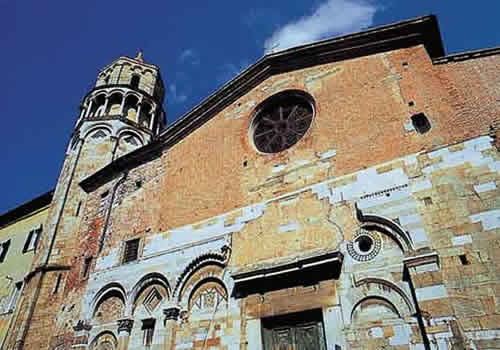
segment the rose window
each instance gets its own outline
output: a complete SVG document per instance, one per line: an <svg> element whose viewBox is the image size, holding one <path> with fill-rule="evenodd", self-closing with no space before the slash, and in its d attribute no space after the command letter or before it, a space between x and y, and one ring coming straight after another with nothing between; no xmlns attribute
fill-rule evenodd
<svg viewBox="0 0 500 350"><path fill-rule="evenodd" d="M272 97L263 103L256 115L252 124L253 142L258 151L265 153L276 153L289 148L297 143L304 135L310 126L314 115L314 108L310 98L306 97L306 95L297 91L287 91Z"/></svg>

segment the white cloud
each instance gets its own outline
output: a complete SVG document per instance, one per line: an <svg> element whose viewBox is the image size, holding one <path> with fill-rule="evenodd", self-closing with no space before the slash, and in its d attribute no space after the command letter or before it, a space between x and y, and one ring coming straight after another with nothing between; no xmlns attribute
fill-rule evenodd
<svg viewBox="0 0 500 350"><path fill-rule="evenodd" d="M169 87L169 93L170 97L174 103L182 103L186 101L187 99L187 95L179 92L177 90L177 86L174 84L170 84Z"/></svg>
<svg viewBox="0 0 500 350"><path fill-rule="evenodd" d="M183 63L187 63L187 62L193 65L198 65L200 64L200 60L195 50L188 48L190 49L186 49L180 54L179 58L179 62Z"/></svg>
<svg viewBox="0 0 500 350"><path fill-rule="evenodd" d="M358 31L373 24L373 19L375 14L379 8L374 3L370 3L365 0L328 0L322 4L309 16L305 16L294 22L289 23L274 32L271 37L266 40L264 44L266 53L273 52L316 41L330 36L343 34Z"/></svg>

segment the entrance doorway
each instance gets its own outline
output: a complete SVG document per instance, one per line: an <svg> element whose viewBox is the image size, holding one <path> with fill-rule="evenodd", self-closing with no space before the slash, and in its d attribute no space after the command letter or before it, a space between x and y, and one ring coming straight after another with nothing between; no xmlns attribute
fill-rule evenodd
<svg viewBox="0 0 500 350"><path fill-rule="evenodd" d="M264 350L326 350L326 346L323 323L322 313L319 309L302 312L289 314L266 318L262 319Z"/></svg>

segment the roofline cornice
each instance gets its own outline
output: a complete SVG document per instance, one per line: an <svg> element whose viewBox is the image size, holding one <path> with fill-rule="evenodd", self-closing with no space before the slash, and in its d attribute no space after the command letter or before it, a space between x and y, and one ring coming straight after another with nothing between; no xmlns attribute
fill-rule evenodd
<svg viewBox="0 0 500 350"><path fill-rule="evenodd" d="M433 59L433 64L443 64L450 63L459 62L472 59L481 58L500 54L500 47L494 47L478 50L464 52L460 52L455 54L445 56Z"/></svg>
<svg viewBox="0 0 500 350"><path fill-rule="evenodd" d="M53 189L35 198L12 209L0 215L0 229L12 224L25 217L33 214L50 205L54 193L54 189Z"/></svg>
<svg viewBox="0 0 500 350"><path fill-rule="evenodd" d="M158 156L163 150L171 147L216 115L222 110L266 79L274 75L321 64L336 62L419 45L424 45L431 59L445 56L436 15L429 15L392 24L369 29L361 32L316 42L273 53L267 54L209 96L162 132L155 141L120 158L83 180L80 184L84 190L88 192L116 176L117 172L126 171L150 159L153 154Z"/></svg>

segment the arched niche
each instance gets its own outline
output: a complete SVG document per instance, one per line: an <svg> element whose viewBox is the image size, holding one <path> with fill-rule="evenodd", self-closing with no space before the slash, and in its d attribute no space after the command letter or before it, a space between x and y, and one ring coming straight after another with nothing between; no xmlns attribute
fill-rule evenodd
<svg viewBox="0 0 500 350"><path fill-rule="evenodd" d="M92 350L116 350L118 346L118 342L116 337L113 333L109 331L105 331L97 335L91 343L89 349Z"/></svg>
<svg viewBox="0 0 500 350"><path fill-rule="evenodd" d="M360 325L375 322L380 322L384 320L397 319L402 318L396 307L388 300L382 297L376 296L371 296L363 299L356 304L351 315L351 323L354 325Z"/></svg>
<svg viewBox="0 0 500 350"><path fill-rule="evenodd" d="M138 123L142 126L149 129L151 120L151 116L152 108L150 104L146 102L143 102L141 106L139 118Z"/></svg>
<svg viewBox="0 0 500 350"><path fill-rule="evenodd" d="M224 267L221 263L213 261L209 260L202 262L189 272L178 287L178 294L177 298L179 303L186 308L188 308L191 295L192 295L193 290L197 288L201 285L202 281L209 280L217 280L221 281L223 275ZM225 285L221 282L220 282L223 286Z"/></svg>
<svg viewBox="0 0 500 350"><path fill-rule="evenodd" d="M123 95L121 92L114 92L109 96L107 106L106 115L118 115L120 114Z"/></svg>
<svg viewBox="0 0 500 350"><path fill-rule="evenodd" d="M356 203L356 215L358 220L362 223L362 227L366 226L377 227L382 230L393 238L404 252L414 249L413 242L409 233L402 228L398 223L390 219L380 215L372 214L365 214L360 210Z"/></svg>
<svg viewBox="0 0 500 350"><path fill-rule="evenodd" d="M213 277L209 277L198 282L192 289L188 299L188 310L191 312L204 312L208 311L211 312L222 309L227 307L228 295L226 287L220 279Z"/></svg>
<svg viewBox="0 0 500 350"><path fill-rule="evenodd" d="M116 157L119 157L132 151L142 146L143 142L139 135L133 132L129 131L125 131L120 134L118 141L118 147Z"/></svg>
<svg viewBox="0 0 500 350"><path fill-rule="evenodd" d="M88 116L91 117L96 117L100 116L104 114L104 111L106 99L106 95L103 93L96 95L92 100L92 101Z"/></svg>
<svg viewBox="0 0 500 350"><path fill-rule="evenodd" d="M365 278L354 282L356 289L353 289L350 297L352 301L353 306L350 311L350 321L357 324L365 322L377 322L386 319L394 319L408 317L415 313L414 307L409 297L402 288L392 282L379 278ZM380 315L377 320L373 319L378 311Z"/></svg>
<svg viewBox="0 0 500 350"><path fill-rule="evenodd" d="M124 117L132 121L137 122L137 114L139 99L137 96L130 94L125 97L124 112L123 110L124 116Z"/></svg>
<svg viewBox="0 0 500 350"><path fill-rule="evenodd" d="M123 317L125 313L126 295L122 287L117 284L111 284L101 290L94 299L92 305L92 319L94 324L105 324L113 322Z"/></svg>
<svg viewBox="0 0 500 350"><path fill-rule="evenodd" d="M159 273L152 273L141 278L131 291L132 309L130 313L136 318L144 319L156 315L160 316L162 312L161 305L169 300L170 292L169 284L164 276Z"/></svg>
<svg viewBox="0 0 500 350"><path fill-rule="evenodd" d="M110 130L106 128L101 127L97 127L92 129L88 132L87 133L85 137L86 142L90 141L91 142L99 142L101 141L110 135Z"/></svg>

